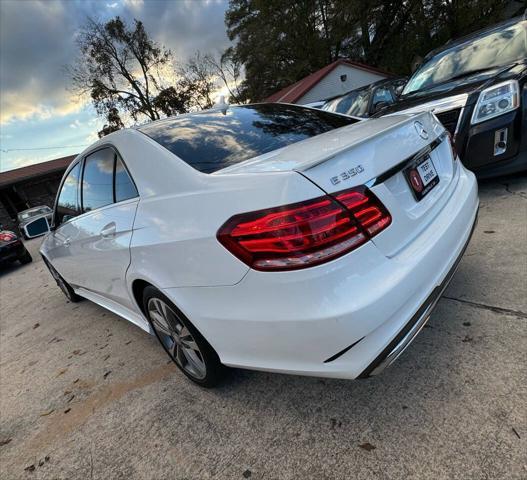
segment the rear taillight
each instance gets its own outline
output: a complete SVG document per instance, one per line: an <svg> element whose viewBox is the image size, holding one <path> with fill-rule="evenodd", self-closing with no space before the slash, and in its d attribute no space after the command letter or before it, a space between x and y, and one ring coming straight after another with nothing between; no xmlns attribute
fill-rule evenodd
<svg viewBox="0 0 527 480"><path fill-rule="evenodd" d="M217 238L230 252L256 270L289 270L308 267L325 262L344 254L358 247L377 234L391 223L391 216L374 194L365 187L360 187L295 204L237 215L228 220L218 231Z"/></svg>

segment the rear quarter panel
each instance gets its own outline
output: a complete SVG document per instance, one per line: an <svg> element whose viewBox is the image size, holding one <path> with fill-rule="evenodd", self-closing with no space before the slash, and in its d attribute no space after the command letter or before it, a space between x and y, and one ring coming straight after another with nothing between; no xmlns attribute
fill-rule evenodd
<svg viewBox="0 0 527 480"><path fill-rule="evenodd" d="M143 279L159 288L232 285L240 281L250 268L226 250L216 239L217 230L232 216L240 213L278 206L320 196L323 192L300 174L293 172L254 173L214 175L200 173L143 134L135 131L135 136L139 135L143 146L134 149L128 144L124 146L122 154L137 185L140 195L131 244L131 263L126 279L130 283L137 279Z"/></svg>

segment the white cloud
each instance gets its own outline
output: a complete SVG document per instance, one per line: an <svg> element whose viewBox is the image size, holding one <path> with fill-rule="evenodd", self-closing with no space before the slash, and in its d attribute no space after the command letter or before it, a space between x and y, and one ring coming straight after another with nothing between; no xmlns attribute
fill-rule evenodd
<svg viewBox="0 0 527 480"><path fill-rule="evenodd" d="M39 92L13 91L2 92L0 104L0 125L5 125L14 121L25 120L45 120L55 116L64 116L81 111L89 103L87 98L82 98L75 96L66 96L62 98L52 99L48 99L47 103L43 102L39 102Z"/></svg>
<svg viewBox="0 0 527 480"><path fill-rule="evenodd" d="M96 131L94 131L89 134L89 135L85 137L84 142L84 143L89 144L91 144L95 142L99 139L98 135Z"/></svg>
<svg viewBox="0 0 527 480"><path fill-rule="evenodd" d="M144 0L123 0L123 5L125 8L129 8L134 13L136 13L143 8L144 4Z"/></svg>

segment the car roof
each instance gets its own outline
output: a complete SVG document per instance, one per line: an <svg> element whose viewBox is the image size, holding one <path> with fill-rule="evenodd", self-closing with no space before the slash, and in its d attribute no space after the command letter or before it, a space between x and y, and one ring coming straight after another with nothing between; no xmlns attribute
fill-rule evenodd
<svg viewBox="0 0 527 480"><path fill-rule="evenodd" d="M521 15L520 17L516 17L498 23L486 28L478 30L472 33L447 42L447 43L431 51L423 58L423 63L439 53L449 50L470 41L487 35L492 32L514 25L526 20Z"/></svg>

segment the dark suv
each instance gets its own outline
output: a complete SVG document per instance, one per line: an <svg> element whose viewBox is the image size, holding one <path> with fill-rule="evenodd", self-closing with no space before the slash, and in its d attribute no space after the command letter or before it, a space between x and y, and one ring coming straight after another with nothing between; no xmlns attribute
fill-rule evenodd
<svg viewBox="0 0 527 480"><path fill-rule="evenodd" d="M524 17L510 20L449 43L443 47L429 53L410 79L396 102L380 111L376 116L394 113L408 113L432 110L451 134L458 153L464 164L482 178L527 170L527 21Z"/></svg>

